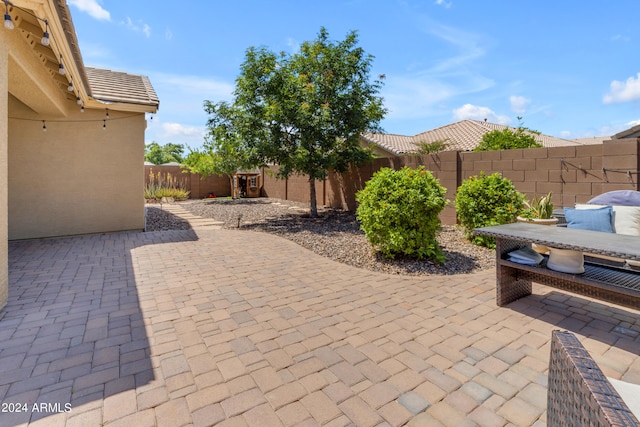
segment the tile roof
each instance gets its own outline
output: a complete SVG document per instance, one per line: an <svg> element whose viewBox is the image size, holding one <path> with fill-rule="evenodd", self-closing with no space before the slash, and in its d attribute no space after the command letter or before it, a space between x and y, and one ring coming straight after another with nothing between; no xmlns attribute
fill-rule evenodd
<svg viewBox="0 0 640 427"><path fill-rule="evenodd" d="M636 138L640 137L640 125L636 125L626 130L620 132L614 135L611 139L619 139L632 138Z"/></svg>
<svg viewBox="0 0 640 427"><path fill-rule="evenodd" d="M390 134L368 133L363 135L364 139L368 142L377 145L383 149L397 155L401 155L406 153L416 151L416 146L414 142L413 137L409 136L398 135Z"/></svg>
<svg viewBox="0 0 640 427"><path fill-rule="evenodd" d="M91 97L99 101L107 103L115 103L134 104L151 107L153 111L159 107L159 99L149 80L146 76L132 74L104 69L85 67L86 72L91 91Z"/></svg>
<svg viewBox="0 0 640 427"><path fill-rule="evenodd" d="M594 145L601 144L605 141L608 141L612 139L612 136L592 136L594 137L577 138L573 141L577 142L582 145Z"/></svg>
<svg viewBox="0 0 640 427"><path fill-rule="evenodd" d="M509 126L474 120L463 120L412 136L407 136L388 134L365 134L364 139L379 146L379 147L396 155L400 155L416 151L418 143L428 143L436 141L443 141L447 143L449 150L472 151L480 142L485 133L497 130L503 130ZM578 142L541 134L539 135L533 134L537 141L545 147L569 146L582 145ZM515 128L509 127L510 129L515 130Z"/></svg>

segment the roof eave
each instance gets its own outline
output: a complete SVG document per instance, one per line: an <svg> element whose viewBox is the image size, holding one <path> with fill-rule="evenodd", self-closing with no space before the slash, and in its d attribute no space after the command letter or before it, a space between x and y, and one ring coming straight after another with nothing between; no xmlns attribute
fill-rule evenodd
<svg viewBox="0 0 640 427"><path fill-rule="evenodd" d="M634 133L635 134L640 134L640 125L637 125L630 128L620 132L612 136L611 139L618 139L633 138Z"/></svg>
<svg viewBox="0 0 640 427"><path fill-rule="evenodd" d="M92 98L86 103L85 107L94 109L107 108L118 111L136 112L145 113L157 113L159 106L158 102L155 103L151 102L147 103L141 102L123 102L120 100L108 99L104 98Z"/></svg>
<svg viewBox="0 0 640 427"><path fill-rule="evenodd" d="M52 32L56 32L64 38L64 47L59 46L60 51L64 49L63 56L72 58L72 62L65 64L66 68L72 68L71 73L74 84L78 89L79 94L84 102L91 94L91 90L85 70L85 68L80 49L70 11L65 0L48 0L49 7L56 15L56 19L49 22Z"/></svg>

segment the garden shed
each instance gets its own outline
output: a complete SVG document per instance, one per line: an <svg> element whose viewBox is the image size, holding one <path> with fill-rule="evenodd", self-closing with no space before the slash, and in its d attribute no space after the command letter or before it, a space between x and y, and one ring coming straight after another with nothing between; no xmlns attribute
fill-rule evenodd
<svg viewBox="0 0 640 427"><path fill-rule="evenodd" d="M238 170L233 176L233 185L234 197L260 197L262 183L260 170L258 168L250 170Z"/></svg>

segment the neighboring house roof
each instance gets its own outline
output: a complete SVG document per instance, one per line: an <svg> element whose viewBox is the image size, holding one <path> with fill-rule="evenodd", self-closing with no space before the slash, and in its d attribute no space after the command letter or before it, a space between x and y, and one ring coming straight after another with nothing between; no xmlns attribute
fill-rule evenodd
<svg viewBox="0 0 640 427"><path fill-rule="evenodd" d="M618 133L611 137L611 139L617 139L636 138L640 138L640 125L638 125L624 131Z"/></svg>
<svg viewBox="0 0 640 427"><path fill-rule="evenodd" d="M407 136L390 134L376 134L368 133L363 135L363 137L368 143L377 145L384 150L392 153L396 155L401 155L406 153L416 151L416 146L411 136Z"/></svg>
<svg viewBox="0 0 640 427"><path fill-rule="evenodd" d="M577 138L572 141L574 141L580 143L578 144L587 145L594 145L601 144L605 141L609 141L613 138L610 136L592 136L594 137Z"/></svg>
<svg viewBox="0 0 640 427"><path fill-rule="evenodd" d="M132 74L104 69L85 67L92 97L96 100L105 103L116 103L135 104L157 108L159 105L159 99L149 80L146 76Z"/></svg>
<svg viewBox="0 0 640 427"><path fill-rule="evenodd" d="M575 139L574 141L578 142L585 145L592 144L600 144L606 141L616 140L623 139L629 139L640 138L640 125L637 125L623 131L619 132L614 135L610 136L596 136L584 138Z"/></svg>
<svg viewBox="0 0 640 427"><path fill-rule="evenodd" d="M485 133L497 130L504 130L508 126L481 121L471 120L464 120L411 136L407 136L383 134L365 134L363 139L395 155L401 155L417 151L418 144L439 141L446 142L449 150L470 151L477 147ZM578 142L540 134L540 135L532 133L536 140L545 147L569 146L582 145ZM515 130L515 128L509 127L510 129Z"/></svg>

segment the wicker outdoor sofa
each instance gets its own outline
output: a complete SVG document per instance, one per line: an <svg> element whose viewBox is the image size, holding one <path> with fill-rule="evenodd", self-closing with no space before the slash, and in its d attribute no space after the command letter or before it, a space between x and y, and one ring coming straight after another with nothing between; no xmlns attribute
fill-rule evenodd
<svg viewBox="0 0 640 427"><path fill-rule="evenodd" d="M602 233L594 231L572 229L561 227L547 227L523 223L515 223L476 229L477 234L496 237L496 297L497 305L504 306L520 298L531 295L533 282L565 290L640 310L640 270L585 262L583 275L555 271L547 268L547 256L540 265L533 266L520 264L507 260L507 254L518 249L528 247L533 243L555 248L582 251L589 253L634 260L640 260L640 239L635 236Z"/></svg>
<svg viewBox="0 0 640 427"><path fill-rule="evenodd" d="M552 336L548 378L547 425L551 427L588 426L609 426L632 427L640 426L640 422L620 395L576 337L571 332L553 331ZM638 387L638 390L622 389L628 402L633 399L640 399L640 386L629 384L630 387ZM636 400L634 405L636 412L639 404ZM618 389L621 382L617 382Z"/></svg>
<svg viewBox="0 0 640 427"><path fill-rule="evenodd" d="M616 190L597 196L584 205L576 204L575 208L565 208L562 215L555 211L562 225L557 227L547 227L523 223L507 224L475 229L476 234L494 237L496 241L496 298L498 306L503 306L532 293L532 282L538 283L640 310L640 192L631 190ZM554 250L536 265L512 262L511 253L523 248L530 248L533 244L545 246ZM564 257L563 253L572 253L581 256L584 252L584 266L559 266L558 257ZM565 221L564 213L571 214L573 222Z"/></svg>

